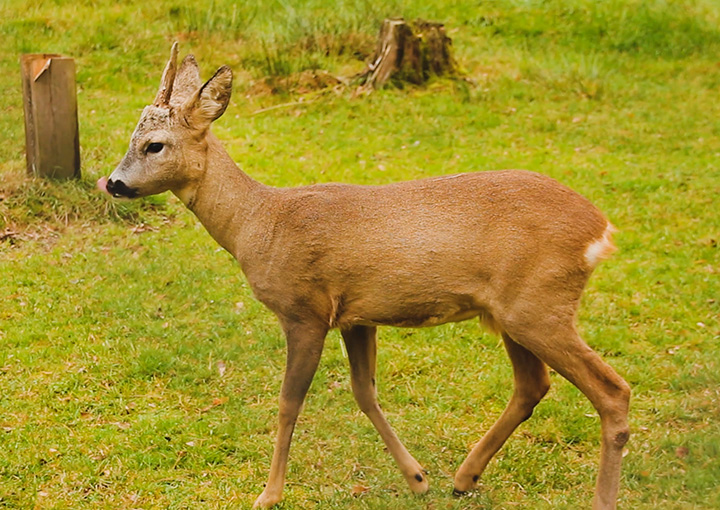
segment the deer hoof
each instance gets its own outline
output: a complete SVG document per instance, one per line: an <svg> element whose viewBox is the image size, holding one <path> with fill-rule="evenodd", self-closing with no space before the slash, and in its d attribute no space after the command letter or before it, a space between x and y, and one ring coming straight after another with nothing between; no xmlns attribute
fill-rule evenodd
<svg viewBox="0 0 720 510"><path fill-rule="evenodd" d="M422 494L426 493L429 489L429 482L424 469L416 473L406 477L407 481L412 492L418 494Z"/></svg>
<svg viewBox="0 0 720 510"><path fill-rule="evenodd" d="M453 494L457 496L462 495L476 488L479 480L479 475L465 475L457 474L454 481L454 487Z"/></svg>
<svg viewBox="0 0 720 510"><path fill-rule="evenodd" d="M253 509L265 509L270 508L279 503L282 499L282 494L273 494L263 491L263 493L258 497L253 505Z"/></svg>

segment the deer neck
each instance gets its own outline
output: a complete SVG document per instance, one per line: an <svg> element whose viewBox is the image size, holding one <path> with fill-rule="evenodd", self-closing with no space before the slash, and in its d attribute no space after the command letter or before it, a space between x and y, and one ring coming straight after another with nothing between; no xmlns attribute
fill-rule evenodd
<svg viewBox="0 0 720 510"><path fill-rule="evenodd" d="M205 171L199 180L183 189L174 192L196 216L213 238L224 248L240 260L244 246L243 242L257 217L255 213L263 205L264 197L271 189L252 179L239 168L213 135L208 134L208 148Z"/></svg>

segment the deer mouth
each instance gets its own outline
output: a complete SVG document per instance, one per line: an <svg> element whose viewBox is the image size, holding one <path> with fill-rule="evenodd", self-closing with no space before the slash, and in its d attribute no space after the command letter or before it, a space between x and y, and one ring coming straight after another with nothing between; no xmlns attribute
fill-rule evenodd
<svg viewBox="0 0 720 510"><path fill-rule="evenodd" d="M109 179L104 176L97 181L97 187L102 191L111 195L116 198L134 198L138 196L138 192L137 189L129 187L122 181Z"/></svg>

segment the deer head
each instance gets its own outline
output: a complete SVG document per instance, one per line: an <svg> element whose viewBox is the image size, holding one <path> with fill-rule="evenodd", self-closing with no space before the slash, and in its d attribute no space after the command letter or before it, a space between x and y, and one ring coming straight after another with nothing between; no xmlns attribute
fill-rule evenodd
<svg viewBox="0 0 720 510"><path fill-rule="evenodd" d="M222 67L203 85L195 58L189 54L177 68L178 44L173 43L171 56L164 70L160 86L153 104L146 106L132 135L128 151L108 179L102 177L98 182L98 187L114 196L132 198L161 193L170 190L186 202L185 197L190 196L205 172L208 146L207 139L211 123L223 114L228 105L232 89L232 71L226 66Z"/></svg>

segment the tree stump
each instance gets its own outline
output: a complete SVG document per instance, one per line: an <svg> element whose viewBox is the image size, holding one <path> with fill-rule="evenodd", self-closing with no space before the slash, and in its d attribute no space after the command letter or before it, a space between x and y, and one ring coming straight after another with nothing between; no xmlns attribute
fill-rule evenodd
<svg viewBox="0 0 720 510"><path fill-rule="evenodd" d="M367 67L359 76L362 88L369 90L381 88L390 79L398 83L407 82L414 84L422 84L432 76L454 75L457 71L457 65L451 53L452 40L446 35L443 23L418 20L413 23L408 23L402 18L385 19L381 28L375 53Z"/></svg>

